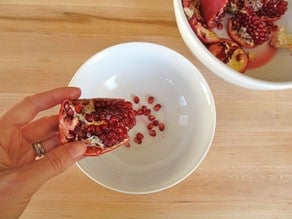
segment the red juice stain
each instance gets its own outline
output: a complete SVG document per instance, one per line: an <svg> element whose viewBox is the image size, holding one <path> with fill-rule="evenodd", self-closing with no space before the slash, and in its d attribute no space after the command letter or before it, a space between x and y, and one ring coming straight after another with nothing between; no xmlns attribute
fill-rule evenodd
<svg viewBox="0 0 292 219"><path fill-rule="evenodd" d="M271 61L274 56L276 55L277 51L277 49L273 47L272 47L267 43L266 43L254 49L247 50L247 52L250 52L254 56L250 62L249 63L247 69L253 69L264 66L265 65L270 61Z"/></svg>

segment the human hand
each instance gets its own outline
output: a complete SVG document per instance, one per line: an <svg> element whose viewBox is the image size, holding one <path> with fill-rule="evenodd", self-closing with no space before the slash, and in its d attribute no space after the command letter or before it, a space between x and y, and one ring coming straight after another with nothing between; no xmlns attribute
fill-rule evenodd
<svg viewBox="0 0 292 219"><path fill-rule="evenodd" d="M86 146L80 142L76 142L59 146L58 133L58 115L54 115L33 120L38 113L59 104L65 99L77 99L80 95L80 90L77 88L59 88L45 92L36 94L25 99L12 107L0 117L0 218L16 218L20 216L28 204L33 194L49 179L63 172L81 158L86 150ZM36 154L32 146L32 142L41 142L47 154L41 159L35 160Z"/></svg>

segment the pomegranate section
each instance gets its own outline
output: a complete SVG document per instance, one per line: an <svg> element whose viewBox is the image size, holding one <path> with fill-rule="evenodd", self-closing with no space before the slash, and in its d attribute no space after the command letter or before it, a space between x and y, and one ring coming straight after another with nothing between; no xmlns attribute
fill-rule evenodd
<svg viewBox="0 0 292 219"><path fill-rule="evenodd" d="M257 16L247 11L240 11L233 17L228 20L228 32L230 36L233 40L239 44L244 47L253 48L264 43L270 39L270 36L273 29L274 28L272 23L263 21Z"/></svg>
<svg viewBox="0 0 292 219"><path fill-rule="evenodd" d="M84 155L87 156L96 156L110 151L122 145L130 147L130 139L128 132L138 123L136 118L140 116L146 118L148 122L145 124L145 128L150 136L155 137L156 133L154 126L158 127L159 131L164 131L165 125L155 118L158 116L152 113L150 108L153 107L153 111L157 111L163 106L159 103L157 103L153 106L149 106L146 104L153 104L155 99L153 96L148 96L144 105L141 104L141 100L139 96L135 95L132 100L133 102L118 98L101 98L89 99L65 100L61 106L59 113L59 137L62 144L74 141L84 141L87 145L87 149ZM136 144L141 144L144 137L144 133L137 132L133 139ZM137 105L136 109L133 108Z"/></svg>
<svg viewBox="0 0 292 219"><path fill-rule="evenodd" d="M132 103L123 99L97 98L93 99L65 100L62 105L59 114L59 137L62 144L74 141L82 141L86 143L88 147L85 156L95 156L112 150L117 147L129 142L128 131L134 127L136 123L136 115Z"/></svg>

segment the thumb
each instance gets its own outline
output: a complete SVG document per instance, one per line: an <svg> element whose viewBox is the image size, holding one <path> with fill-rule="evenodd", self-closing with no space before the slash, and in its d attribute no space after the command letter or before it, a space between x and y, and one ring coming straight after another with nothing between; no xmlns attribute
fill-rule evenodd
<svg viewBox="0 0 292 219"><path fill-rule="evenodd" d="M30 184L32 187L31 189L35 191L43 185L46 181L55 176L63 172L71 166L77 161L82 158L86 150L86 145L82 142L72 142L74 143L65 144L56 148L45 155L42 159L34 161L30 164L26 166L24 172L23 172L28 178L32 179Z"/></svg>

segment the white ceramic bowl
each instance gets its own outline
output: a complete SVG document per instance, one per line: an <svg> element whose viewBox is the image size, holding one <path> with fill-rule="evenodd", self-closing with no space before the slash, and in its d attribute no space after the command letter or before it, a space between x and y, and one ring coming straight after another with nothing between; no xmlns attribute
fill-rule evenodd
<svg viewBox="0 0 292 219"><path fill-rule="evenodd" d="M191 28L184 13L182 4L182 0L173 0L176 20L181 35L186 44L191 51L207 68L218 76L227 81L236 85L247 88L258 90L273 90L288 89L292 88L292 78L291 65L292 57L287 49L279 49L274 57L264 66L254 69L248 70L243 74L233 70L213 56L201 42ZM285 26L287 31L288 32L292 33L292 24L291 20L292 14L292 0L288 0L289 5L288 10L278 23Z"/></svg>
<svg viewBox="0 0 292 219"><path fill-rule="evenodd" d="M145 136L142 145L132 143L131 147L121 147L111 152L98 157L88 157L77 163L80 169L94 181L110 189L121 192L135 194L142 194L156 192L171 187L186 178L195 170L206 155L211 144L215 130L216 116L214 101L210 90L206 82L198 70L183 56L172 50L156 44L137 42L114 45L96 54L83 64L73 77L69 85L81 87L83 97L119 97L130 99L135 95L141 96L141 104L146 102L146 95L153 95L157 101L163 105L157 116L167 125L163 132L159 131L155 138L148 135L145 125L140 121L130 133L132 139L136 132L142 132Z"/></svg>

